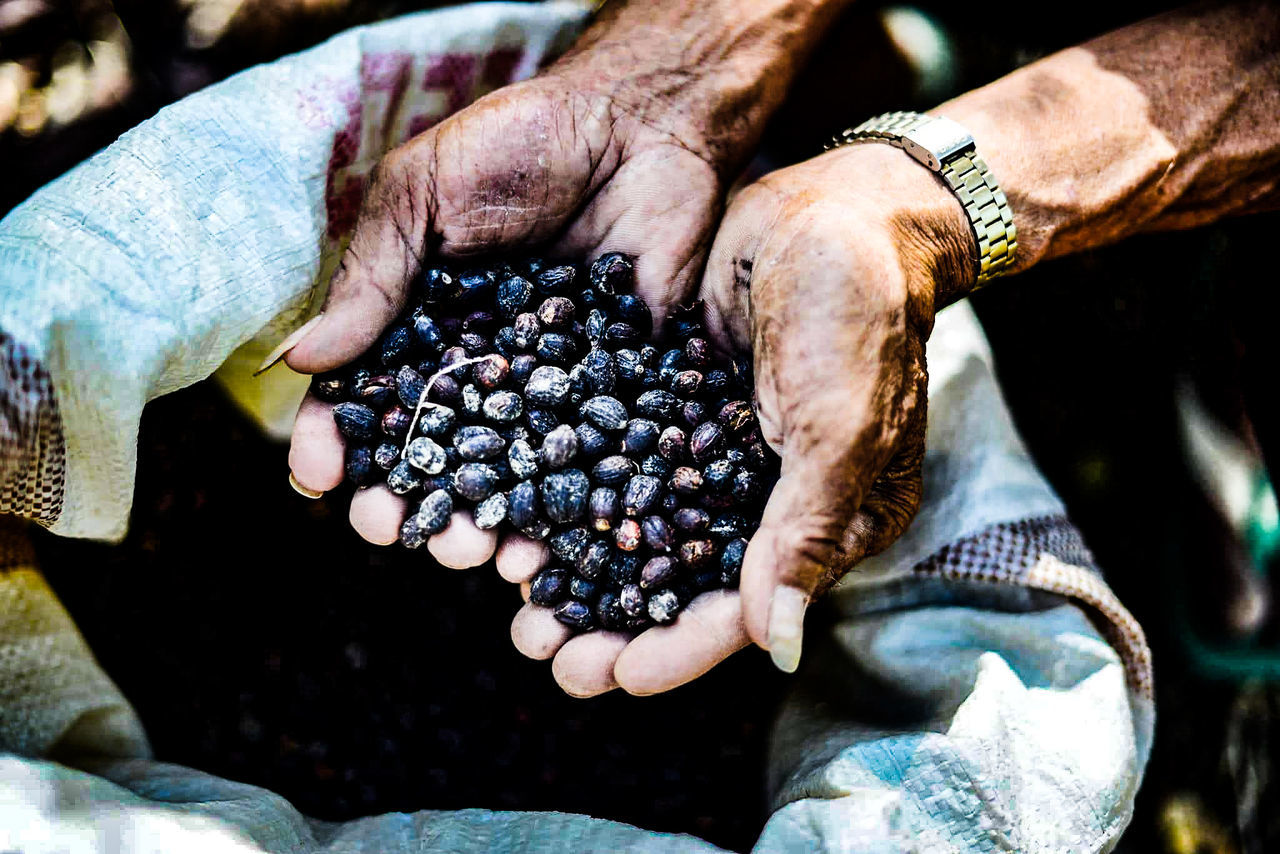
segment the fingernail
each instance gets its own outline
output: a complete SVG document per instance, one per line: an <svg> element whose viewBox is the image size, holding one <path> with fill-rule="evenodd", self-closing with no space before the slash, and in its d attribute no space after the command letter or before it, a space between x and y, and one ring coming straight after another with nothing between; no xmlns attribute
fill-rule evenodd
<svg viewBox="0 0 1280 854"><path fill-rule="evenodd" d="M289 478L289 483L293 489L301 495L310 499L319 499L325 494L321 491L316 491L302 485L296 478L294 474L290 471Z"/></svg>
<svg viewBox="0 0 1280 854"><path fill-rule="evenodd" d="M258 376L276 364L305 337L308 332L325 316L321 312L308 321L285 338L266 358L254 372L253 376Z"/></svg>
<svg viewBox="0 0 1280 854"><path fill-rule="evenodd" d="M773 663L782 671L792 674L797 669L801 654L803 631L803 623L808 597L802 590L786 585L779 585L774 592L771 602L768 629L768 646Z"/></svg>

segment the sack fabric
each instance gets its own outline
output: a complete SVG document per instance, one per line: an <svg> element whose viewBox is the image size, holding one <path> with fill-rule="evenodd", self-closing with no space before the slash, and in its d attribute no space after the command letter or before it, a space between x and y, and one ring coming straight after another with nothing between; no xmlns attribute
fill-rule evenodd
<svg viewBox="0 0 1280 854"><path fill-rule="evenodd" d="M349 31L311 50L243 73L171 106L24 203L0 223L0 511L34 519L60 535L114 539L123 535L131 499L139 417L145 402L218 372L233 398L274 435L283 434L306 382L280 368L255 381L248 374L259 357L316 309L354 218L365 180L380 154L491 89L531 74L581 28L585 12L575 3L492 3L419 14ZM806 658L772 733L768 787L774 811L756 846L764 851L1109 851L1127 823L1150 748L1153 714L1150 655L1140 629L1110 591L1063 507L1025 452L999 392L985 338L970 308L962 303L941 313L928 351L931 399L923 510L901 541L850 575L811 617ZM43 580L16 522L0 526L0 823L0 850L97 852L192 851L224 852L713 851L707 843L578 815L471 810L380 815L336 825L308 819L272 792L152 760L141 726Z"/></svg>

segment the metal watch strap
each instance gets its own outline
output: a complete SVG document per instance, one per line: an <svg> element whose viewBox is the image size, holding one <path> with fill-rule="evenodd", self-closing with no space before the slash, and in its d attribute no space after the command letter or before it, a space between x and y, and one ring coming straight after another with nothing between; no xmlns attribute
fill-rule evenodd
<svg viewBox="0 0 1280 854"><path fill-rule="evenodd" d="M969 219L978 249L978 265L974 290L1009 270L1016 256L1017 243L1012 211L1004 194L984 161L976 152L976 145L966 130L950 120L912 112L892 112L875 117L836 136L827 148L870 142L881 142L903 149L919 162L938 173L959 199Z"/></svg>

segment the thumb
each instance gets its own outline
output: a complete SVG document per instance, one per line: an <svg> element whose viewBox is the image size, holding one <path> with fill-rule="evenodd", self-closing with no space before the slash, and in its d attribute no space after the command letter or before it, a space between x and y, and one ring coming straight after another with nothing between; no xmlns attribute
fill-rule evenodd
<svg viewBox="0 0 1280 854"><path fill-rule="evenodd" d="M421 268L435 204L429 189L433 186L430 160L414 158L397 150L390 152L374 170L351 240L330 283L329 291L321 313L299 332L297 342L286 341L285 362L293 369L307 374L338 368L362 354L402 310L410 284Z"/></svg>

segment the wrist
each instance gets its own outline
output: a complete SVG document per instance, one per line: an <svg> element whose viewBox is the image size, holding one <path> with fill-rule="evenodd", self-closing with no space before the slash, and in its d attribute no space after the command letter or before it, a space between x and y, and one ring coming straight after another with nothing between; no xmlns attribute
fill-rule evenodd
<svg viewBox="0 0 1280 854"><path fill-rule="evenodd" d="M548 70L579 89L608 97L612 107L649 128L672 137L704 159L723 176L729 176L742 165L814 44L847 0L649 0L645 2L611 1L569 52Z"/></svg>

